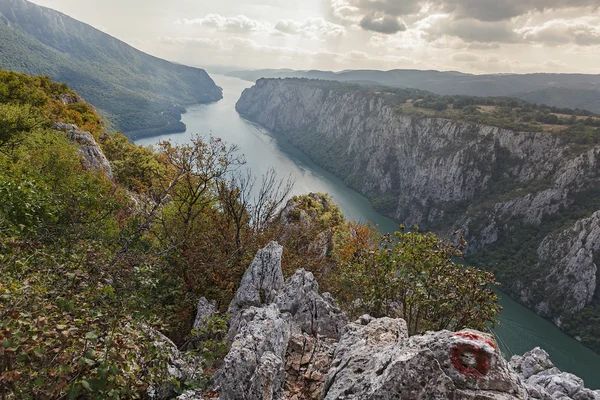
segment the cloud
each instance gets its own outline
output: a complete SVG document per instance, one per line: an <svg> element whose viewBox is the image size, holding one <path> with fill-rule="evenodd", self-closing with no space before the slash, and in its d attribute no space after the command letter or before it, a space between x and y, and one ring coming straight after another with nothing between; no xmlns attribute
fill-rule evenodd
<svg viewBox="0 0 600 400"><path fill-rule="evenodd" d="M383 14L378 12L374 12L365 16L360 22L360 26L365 30L372 31L385 34L394 34L401 31L405 31L407 28L405 24L399 18L389 15Z"/></svg>
<svg viewBox="0 0 600 400"><path fill-rule="evenodd" d="M480 57L478 55L471 53L457 53L452 56L452 60L462 62L472 62L479 61Z"/></svg>
<svg viewBox="0 0 600 400"><path fill-rule="evenodd" d="M595 20L581 21L552 20L538 26L521 28L518 31L523 37L525 41L532 43L539 43L552 46L571 44L582 46L600 45L600 30L598 27L600 23L600 19Z"/></svg>
<svg viewBox="0 0 600 400"><path fill-rule="evenodd" d="M203 18L191 19L182 19L177 21L179 24L204 27L221 32L242 33L265 31L269 29L268 25L260 21L254 20L242 15L231 17L225 17L218 14L210 14Z"/></svg>
<svg viewBox="0 0 600 400"><path fill-rule="evenodd" d="M428 41L433 41L446 36L457 37L468 43L476 42L485 43L514 43L518 42L522 39L513 29L510 23L502 21L498 22L484 22L473 18L469 19L456 20L447 15L437 15L430 18L431 20L421 25L424 33L423 37Z"/></svg>
<svg viewBox="0 0 600 400"><path fill-rule="evenodd" d="M432 5L447 13L452 14L456 19L471 18L487 22L495 22L507 20L525 14L550 10L574 8L598 7L598 0L430 0Z"/></svg>
<svg viewBox="0 0 600 400"><path fill-rule="evenodd" d="M284 20L280 20L275 24L274 29L277 32L289 35L297 35L315 39L322 37L331 37L342 36L346 33L346 29L342 26L327 21L323 18L319 17L306 20L307 21Z"/></svg>

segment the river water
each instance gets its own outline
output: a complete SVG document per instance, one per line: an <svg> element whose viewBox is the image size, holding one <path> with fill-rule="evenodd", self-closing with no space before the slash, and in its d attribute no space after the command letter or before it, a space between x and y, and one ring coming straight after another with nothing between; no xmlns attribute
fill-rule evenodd
<svg viewBox="0 0 600 400"><path fill-rule="evenodd" d="M170 140L175 143L188 143L192 135L213 135L239 147L239 151L245 156L247 166L258 176L266 172L269 167L274 166L281 178L291 174L295 181L294 194L305 194L311 192L322 192L329 193L342 210L347 219L377 224L381 232L392 232L398 229L398 224L375 211L368 200L363 196L345 186L341 180L316 165L304 154L293 146L283 137L274 135L262 128L241 118L235 110L235 104L244 89L250 87L251 83L236 78L213 75L215 82L223 88L224 99L216 103L193 107L183 116L183 121L187 126L187 132L139 140L136 144L151 145L163 140ZM600 355L587 348L561 331L554 325L500 292L501 302L504 309L500 317L500 324L494 330L501 348L506 356L523 353L537 346L546 350L557 367L581 377L589 388L600 389Z"/></svg>

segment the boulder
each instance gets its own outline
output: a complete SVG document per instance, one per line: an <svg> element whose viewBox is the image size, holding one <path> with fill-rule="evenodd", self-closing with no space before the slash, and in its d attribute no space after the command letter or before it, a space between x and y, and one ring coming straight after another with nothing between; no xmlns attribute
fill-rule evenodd
<svg viewBox="0 0 600 400"><path fill-rule="evenodd" d="M554 368L554 365L550 359L548 353L538 347L526 353L522 356L513 356L510 361L510 366L525 379L527 379L533 375Z"/></svg>
<svg viewBox="0 0 600 400"><path fill-rule="evenodd" d="M548 353L538 347L526 353L522 356L512 356L510 363L511 367L524 379L527 390L531 398L536 399L548 400L552 399L593 400L600 400L600 392L586 389L583 380L572 374L563 372L554 366L549 357Z"/></svg>
<svg viewBox="0 0 600 400"><path fill-rule="evenodd" d="M323 396L324 400L343 399L449 399L520 399L527 395L519 377L510 370L507 362L503 359L494 340L490 335L468 330L455 333L447 331L433 332L408 338L406 324L403 320L386 318L376 319L366 316L348 325L336 349L333 362L324 387Z"/></svg>

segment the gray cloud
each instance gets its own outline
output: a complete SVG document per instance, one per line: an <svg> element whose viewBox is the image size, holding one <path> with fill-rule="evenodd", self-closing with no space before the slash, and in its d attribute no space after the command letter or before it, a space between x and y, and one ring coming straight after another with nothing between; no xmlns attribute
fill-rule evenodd
<svg viewBox="0 0 600 400"><path fill-rule="evenodd" d="M457 19L466 18L472 18L488 22L494 22L506 20L532 12L541 12L553 9L581 8L586 7L598 7L598 0L432 0L432 4L436 5L445 12L453 14Z"/></svg>
<svg viewBox="0 0 600 400"><path fill-rule="evenodd" d="M381 12L393 16L410 15L418 13L421 8L422 0L354 0L350 2L350 4L362 10L366 10L372 12Z"/></svg>
<svg viewBox="0 0 600 400"><path fill-rule="evenodd" d="M479 61L480 57L478 55L470 53L457 53L452 56L452 60L462 62L472 62Z"/></svg>
<svg viewBox="0 0 600 400"><path fill-rule="evenodd" d="M360 21L360 25L363 29L380 33L387 34L394 34L401 31L405 31L407 28L405 24L397 17L381 13L373 12L368 14Z"/></svg>
<svg viewBox="0 0 600 400"><path fill-rule="evenodd" d="M428 27L425 31L425 39L431 41L436 40L444 36L452 36L457 37L468 43L476 42L485 43L515 43L523 40L512 28L510 23L502 21L498 22L484 22L473 18L457 20L450 18L440 18Z"/></svg>

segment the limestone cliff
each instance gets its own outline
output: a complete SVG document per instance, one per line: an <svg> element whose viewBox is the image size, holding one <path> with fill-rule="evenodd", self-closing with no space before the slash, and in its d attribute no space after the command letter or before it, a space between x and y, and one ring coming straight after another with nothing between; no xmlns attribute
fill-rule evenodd
<svg viewBox="0 0 600 400"><path fill-rule="evenodd" d="M297 79L263 79L244 92L236 107L241 115L279 134L283 134L318 163L344 179L346 183L369 197L380 211L409 226L416 225L445 234L458 230L463 231L470 244L471 261L479 264L498 265L497 275L506 291L543 315L550 317L558 324L564 319L572 318L585 309L594 313L595 295L598 291L596 258L599 254L597 235L599 218L592 216L600 207L600 146L569 144L557 136L547 133L522 132L447 119L422 117L399 112L395 104L384 95L373 90L361 90L331 82L326 83Z"/></svg>

